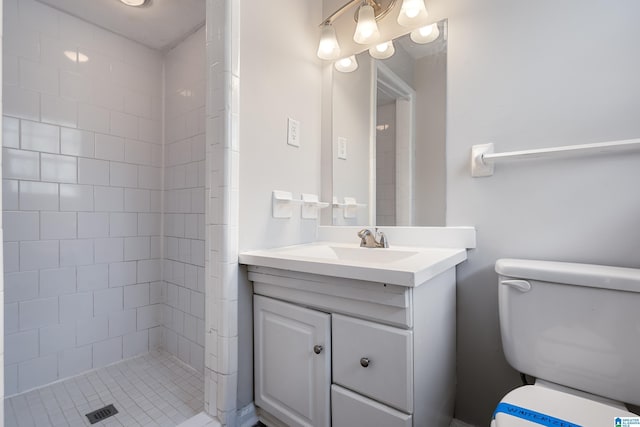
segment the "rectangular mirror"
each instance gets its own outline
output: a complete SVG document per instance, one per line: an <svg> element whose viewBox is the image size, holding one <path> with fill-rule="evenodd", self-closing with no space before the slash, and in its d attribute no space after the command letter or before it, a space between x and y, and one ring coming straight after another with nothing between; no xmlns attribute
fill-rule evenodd
<svg viewBox="0 0 640 427"><path fill-rule="evenodd" d="M374 59L366 51L356 56L358 68L351 72L340 72L331 67L330 87L324 89L331 100L330 117L323 118L331 121L330 143L332 147L331 171L322 171L332 176L331 182L334 205L330 219L326 217L323 223L337 225L416 226L444 226L446 207L446 66L447 59L446 20L438 22L439 36L430 42L421 44L413 41L408 33L394 41L395 54L387 59Z"/></svg>

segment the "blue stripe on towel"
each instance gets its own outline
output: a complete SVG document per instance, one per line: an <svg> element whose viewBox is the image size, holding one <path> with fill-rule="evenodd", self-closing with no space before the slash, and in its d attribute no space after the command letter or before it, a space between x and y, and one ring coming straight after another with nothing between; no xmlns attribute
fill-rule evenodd
<svg viewBox="0 0 640 427"><path fill-rule="evenodd" d="M494 420L498 413L502 413L523 419L547 427L582 427L580 425L544 414L525 408L506 403L500 403L494 412L493 416Z"/></svg>

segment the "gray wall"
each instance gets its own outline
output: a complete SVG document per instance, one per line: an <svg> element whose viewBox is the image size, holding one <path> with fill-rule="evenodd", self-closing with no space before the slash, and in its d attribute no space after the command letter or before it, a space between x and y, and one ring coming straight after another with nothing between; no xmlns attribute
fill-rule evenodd
<svg viewBox="0 0 640 427"><path fill-rule="evenodd" d="M427 56L416 62L415 69L415 75L423 78L416 78L414 87L417 93L417 103L416 110L422 114L416 118L415 179L414 203L415 217L414 224L422 226L445 226L446 204L446 127L446 108L447 102L446 83L447 52L443 51Z"/></svg>
<svg viewBox="0 0 640 427"><path fill-rule="evenodd" d="M310 0L283 0L275 2L251 2L251 7L241 8L240 37L240 106L239 129L240 141L239 176L239 251L243 251L309 242L315 239L317 220L301 219L299 206L295 209L291 219L272 219L271 196L273 190L291 191L297 199L301 193L320 194L320 133L322 65L315 55L317 47L317 26L321 19L321 4ZM251 285L246 278L246 271L240 270L238 281L238 392L237 407L242 408L253 400L252 300ZM287 117L300 121L300 148L287 145Z"/></svg>
<svg viewBox="0 0 640 427"><path fill-rule="evenodd" d="M502 354L497 311L497 277L492 267L499 257L523 257L640 267L640 153L604 154L561 160L529 160L497 165L493 178L470 178L469 167L470 146L493 141L498 151L595 142L640 137L640 81L639 77L640 1L544 1L532 2L455 0L447 3L449 22L447 157L447 225L472 225L477 228L478 248L469 253L469 259L458 270L458 391L456 417L480 425L488 425L492 410L502 395L520 383L516 373L507 365Z"/></svg>

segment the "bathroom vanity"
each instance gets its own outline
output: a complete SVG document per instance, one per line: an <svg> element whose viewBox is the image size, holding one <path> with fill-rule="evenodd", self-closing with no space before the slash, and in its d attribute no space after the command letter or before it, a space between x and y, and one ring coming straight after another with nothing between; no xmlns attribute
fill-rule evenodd
<svg viewBox="0 0 640 427"><path fill-rule="evenodd" d="M448 426L452 416L455 391L455 266L466 259L466 250L422 248L369 249L346 244L317 243L269 250L241 253L240 262L248 265L248 275L254 286L254 327L255 401L260 418L269 426L330 426L339 427L378 426L395 427L424 426Z"/></svg>

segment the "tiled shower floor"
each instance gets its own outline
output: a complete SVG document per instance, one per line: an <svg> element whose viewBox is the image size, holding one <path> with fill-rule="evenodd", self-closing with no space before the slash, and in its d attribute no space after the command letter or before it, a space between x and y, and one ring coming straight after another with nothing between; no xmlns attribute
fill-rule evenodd
<svg viewBox="0 0 640 427"><path fill-rule="evenodd" d="M91 426L85 414L112 403L119 413L93 426L121 426L132 427L136 426L173 427L197 414L203 410L204 387L202 375L184 365L168 353L157 351L153 351L145 355L128 360L35 390L5 399L5 427L42 426Z"/></svg>

